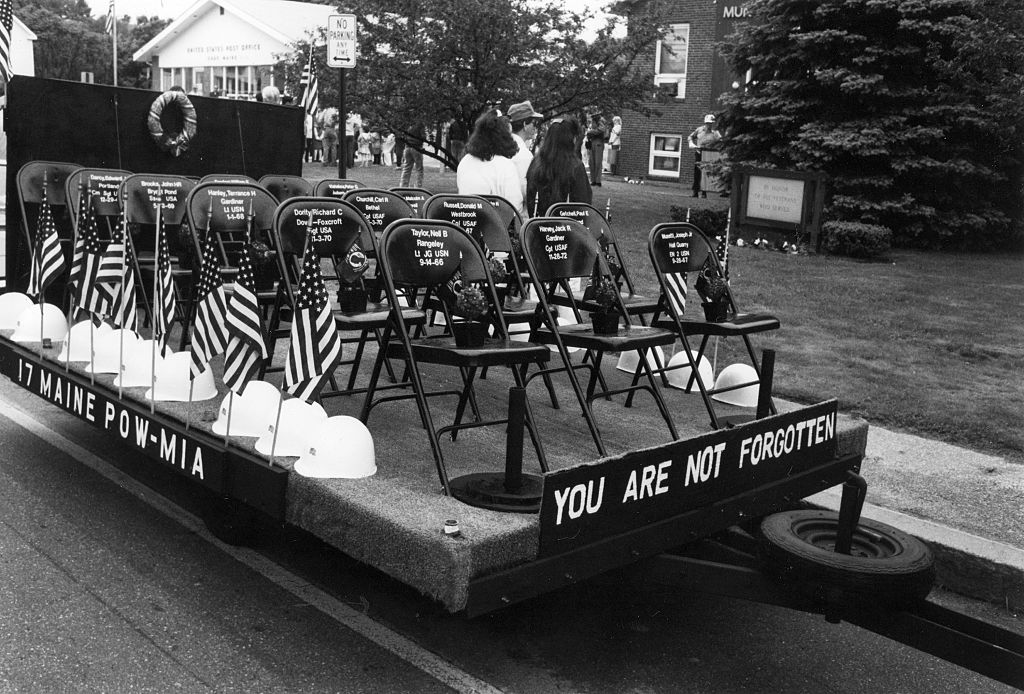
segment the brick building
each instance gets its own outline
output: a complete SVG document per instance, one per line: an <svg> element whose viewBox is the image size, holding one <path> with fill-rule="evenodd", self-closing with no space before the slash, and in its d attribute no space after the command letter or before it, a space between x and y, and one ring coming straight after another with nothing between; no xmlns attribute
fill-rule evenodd
<svg viewBox="0 0 1024 694"><path fill-rule="evenodd" d="M648 179L690 183L695 158L686 141L688 134L701 124L706 114L716 112L718 96L741 82L743 78L733 75L714 47L747 19L743 0L675 0L667 18L667 31L647 57L639 63L639 68L651 75L652 98L657 91L668 100L663 103L650 102L662 115L646 117L636 112L624 112L619 163L620 173L626 176L644 176ZM643 12L645 0L618 3L617 10L630 18Z"/></svg>

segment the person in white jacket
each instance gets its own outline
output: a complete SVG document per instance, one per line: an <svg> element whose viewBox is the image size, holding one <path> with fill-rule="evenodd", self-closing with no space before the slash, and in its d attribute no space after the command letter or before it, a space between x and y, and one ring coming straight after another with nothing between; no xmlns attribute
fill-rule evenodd
<svg viewBox="0 0 1024 694"><path fill-rule="evenodd" d="M489 110L477 120L466 147L466 153L458 165L456 180L459 194L478 195L498 195L505 198L525 217L524 198L517 167L512 159L518 149L505 118L497 110Z"/></svg>

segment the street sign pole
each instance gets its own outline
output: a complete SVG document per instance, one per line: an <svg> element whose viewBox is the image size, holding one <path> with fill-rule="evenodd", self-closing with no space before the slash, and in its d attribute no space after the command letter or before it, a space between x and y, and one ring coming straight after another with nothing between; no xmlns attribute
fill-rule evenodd
<svg viewBox="0 0 1024 694"><path fill-rule="evenodd" d="M346 165L348 153L348 127L345 103L346 69L354 68L356 60L356 17L353 13L341 15L329 15L327 36L327 62L330 67L342 68L339 75L339 93L338 174L339 178L346 178Z"/></svg>
<svg viewBox="0 0 1024 694"><path fill-rule="evenodd" d="M346 165L348 153L347 141L348 129L345 101L346 71L344 68L339 71L339 105L338 103L339 117L338 150L338 177L342 179L346 178Z"/></svg>

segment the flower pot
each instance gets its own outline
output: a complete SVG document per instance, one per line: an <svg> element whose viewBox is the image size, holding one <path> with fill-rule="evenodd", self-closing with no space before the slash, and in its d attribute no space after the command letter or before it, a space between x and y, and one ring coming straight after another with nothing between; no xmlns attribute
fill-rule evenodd
<svg viewBox="0 0 1024 694"><path fill-rule="evenodd" d="M464 348L480 347L483 345L487 335L488 324L474 321L460 321L453 324L451 327L456 346Z"/></svg>
<svg viewBox="0 0 1024 694"><path fill-rule="evenodd" d="M618 333L619 325L619 314L616 312L591 312L590 317L593 328L594 334L615 335Z"/></svg>
<svg viewBox="0 0 1024 694"><path fill-rule="evenodd" d="M338 291L338 299L339 309L344 313L358 313L365 312L367 307L367 293L359 287L341 285Z"/></svg>
<svg viewBox="0 0 1024 694"><path fill-rule="evenodd" d="M729 303L725 302L716 302L712 303L706 302L702 304L706 320L709 322L725 322L728 318Z"/></svg>

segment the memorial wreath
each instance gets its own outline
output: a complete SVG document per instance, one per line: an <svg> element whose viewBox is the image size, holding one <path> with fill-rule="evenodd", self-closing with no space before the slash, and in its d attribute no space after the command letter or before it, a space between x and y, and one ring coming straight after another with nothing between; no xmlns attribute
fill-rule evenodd
<svg viewBox="0 0 1024 694"><path fill-rule="evenodd" d="M148 117L148 127L151 137L161 150L171 152L174 156L178 156L188 148L190 142L196 133L197 123L195 108L184 92L176 91L164 91L151 105ZM177 133L165 133L161 121L161 115L166 107L172 103L177 105L181 112L183 123L181 131Z"/></svg>

